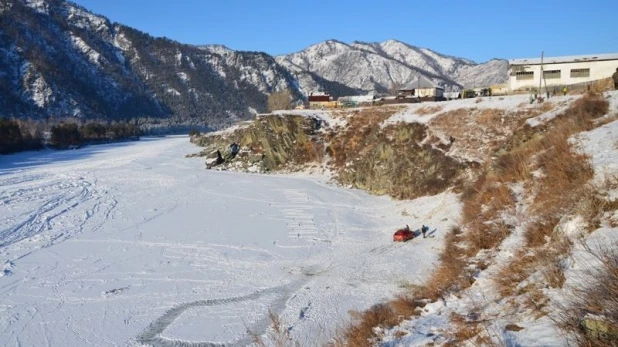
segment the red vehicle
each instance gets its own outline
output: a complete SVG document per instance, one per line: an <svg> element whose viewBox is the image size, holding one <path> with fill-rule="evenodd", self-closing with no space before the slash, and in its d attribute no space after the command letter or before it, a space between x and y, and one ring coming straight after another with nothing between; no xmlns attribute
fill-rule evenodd
<svg viewBox="0 0 618 347"><path fill-rule="evenodd" d="M414 232L408 228L404 228L406 229L400 229L396 231L393 237L393 241L396 242L404 242L414 238Z"/></svg>

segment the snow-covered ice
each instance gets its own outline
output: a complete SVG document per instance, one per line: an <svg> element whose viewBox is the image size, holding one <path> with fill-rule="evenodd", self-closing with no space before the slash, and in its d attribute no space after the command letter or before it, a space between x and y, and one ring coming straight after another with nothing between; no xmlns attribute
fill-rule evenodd
<svg viewBox="0 0 618 347"><path fill-rule="evenodd" d="M402 286L424 280L437 260L444 233L456 221L460 207L455 195L449 193L403 202L331 186L317 179L279 175L240 174L205 170L203 159L183 157L197 150L185 136L88 147L72 151L43 151L0 156L0 301L0 345L105 346L199 342L203 345L248 343L247 329L261 335L268 329L268 310L277 313L295 341L304 346L322 344L349 318L348 310L366 308L399 292ZM415 229L426 223L433 238L418 238L406 243L392 243L393 230L406 224Z"/></svg>

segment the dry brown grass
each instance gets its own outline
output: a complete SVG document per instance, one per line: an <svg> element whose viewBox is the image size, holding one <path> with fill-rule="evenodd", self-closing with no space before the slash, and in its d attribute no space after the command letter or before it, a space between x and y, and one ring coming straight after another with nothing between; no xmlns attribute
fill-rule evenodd
<svg viewBox="0 0 618 347"><path fill-rule="evenodd" d="M456 139L452 146L459 151L465 153L467 158L475 158L478 162L482 162L493 152L502 146L507 139L512 136L516 129L520 128L527 119L545 113L543 106L533 108L527 108L511 112L501 109L460 109L444 112L433 118L429 123L432 128Z"/></svg>
<svg viewBox="0 0 618 347"><path fill-rule="evenodd" d="M449 319L453 328L451 332L447 334L449 340L444 346L452 347L464 345L483 347L501 347L506 345L501 339L499 335L494 332L490 327L490 320L473 320L467 319L461 315L454 312L449 316Z"/></svg>
<svg viewBox="0 0 618 347"><path fill-rule="evenodd" d="M600 80L593 82L590 86L590 91L596 93L601 93L608 90L613 90L614 88L613 81L610 77L605 79Z"/></svg>
<svg viewBox="0 0 618 347"><path fill-rule="evenodd" d="M549 298L545 294L538 285L531 284L525 289L525 293L523 295L523 308L532 312L535 319L542 317L547 315L547 306L549 302Z"/></svg>
<svg viewBox="0 0 618 347"><path fill-rule="evenodd" d="M444 297L449 290L455 289L460 290L469 287L474 281L470 274L465 271L466 263L465 259L466 249L459 246L464 236L461 229L457 227L453 227L445 237L444 245L444 249L440 255L440 266L434 271L426 282L422 295L431 301L435 301Z"/></svg>
<svg viewBox="0 0 618 347"><path fill-rule="evenodd" d="M460 344L471 339L476 336L480 334L483 330L482 326L476 322L470 322L464 317L454 312L449 316L449 320L454 327L454 331L450 337L450 344L455 345Z"/></svg>
<svg viewBox="0 0 618 347"><path fill-rule="evenodd" d="M554 227L561 216L574 211L583 196L587 195L589 190L587 183L593 176L593 170L586 155L574 151L569 141L570 136L579 132L589 130L593 127L592 119L597 118L607 112L607 102L594 96L586 96L576 101L573 106L557 119L541 141L536 142L534 146L539 154L535 157L537 168L543 171L543 176L535 182L537 192L532 207L532 211L538 222L525 233L528 246L537 247L543 244L547 236L551 234Z"/></svg>
<svg viewBox="0 0 618 347"><path fill-rule="evenodd" d="M333 346L352 346L356 347L371 346L381 338L373 328L375 327L386 328L391 328L400 323L403 319L420 314L420 309L425 306L428 301L422 298L426 289L425 287L414 287L410 292L399 296L387 303L377 304L366 310L361 312L355 311L350 312L353 321L342 331L338 335L335 339Z"/></svg>
<svg viewBox="0 0 618 347"><path fill-rule="evenodd" d="M548 112L554 109L555 107L555 105L553 103L549 102L544 102L546 103L539 104L536 109L536 112L533 113L537 113L540 111L541 114L544 113Z"/></svg>
<svg viewBox="0 0 618 347"><path fill-rule="evenodd" d="M574 118L586 120L593 119L600 117L607 114L609 107L609 103L599 95L594 93L587 93L585 96L575 101L571 107L565 113L564 117L570 118Z"/></svg>
<svg viewBox="0 0 618 347"><path fill-rule="evenodd" d="M503 180L507 182L523 182L527 181L532 177L531 170L530 156L532 154L530 150L525 148L521 149L521 148L505 153L497 158L495 168Z"/></svg>
<svg viewBox="0 0 618 347"><path fill-rule="evenodd" d="M618 346L618 293L618 243L613 242L613 244L593 247L588 245L583 245L587 252L596 262L595 266L590 265L585 274L579 280L579 285L572 289L572 294L569 301L570 305L556 318L562 329L572 334L579 346Z"/></svg>
<svg viewBox="0 0 618 347"><path fill-rule="evenodd" d="M510 234L510 227L501 221L501 213L510 211L514 208L515 200L511 191L506 182L501 181L500 177L487 173L489 169L485 167L485 172L479 176L477 180L464 191L461 198L463 203L462 222L465 227L466 231L465 237L463 238L466 243L468 256L474 256L479 250L486 249L491 249L495 247Z"/></svg>
<svg viewBox="0 0 618 347"><path fill-rule="evenodd" d="M300 137L298 139L292 155L293 161L298 164L304 164L312 162L319 162L323 159L325 152L325 147L323 142L317 141L317 139L305 137Z"/></svg>
<svg viewBox="0 0 618 347"><path fill-rule="evenodd" d="M511 263L502 268L495 280L498 289L503 296L515 295L517 286L535 272L540 271L548 287L561 288L564 284L565 280L562 262L573 246L567 236L556 233L555 228L561 217L575 213L584 217L590 227L598 225L603 212L616 207L617 203L599 195L597 189L588 184L593 175L593 171L586 156L574 151L568 140L571 135L594 127L592 120L607 113L607 102L592 93L578 100L563 114L558 117L538 141L530 141L515 149L516 155L504 156L499 161L499 167L522 167L516 162L526 162L528 167L532 165L544 174L539 178L532 180L531 190L536 193L530 212L529 222L524 235L527 245L518 251ZM529 308L544 301L536 297L540 295L534 291L532 294L522 293L528 296ZM514 178L528 175L514 174Z"/></svg>
<svg viewBox="0 0 618 347"><path fill-rule="evenodd" d="M512 295L518 291L517 286L518 285L529 276L529 269L536 264L536 258L533 254L528 254L523 250L518 250L514 256L516 260L502 267L495 278L496 287L501 295L504 297Z"/></svg>
<svg viewBox="0 0 618 347"><path fill-rule="evenodd" d="M389 304L378 304L373 306L369 309L362 312L351 312L353 323L345 332L344 336L347 345L357 347L372 346L378 336L376 334L373 328L376 327L389 328L394 326L400 322L397 315Z"/></svg>
<svg viewBox="0 0 618 347"><path fill-rule="evenodd" d="M425 106L421 107L414 112L415 114L423 116L423 115L434 114L439 112L443 109L442 106Z"/></svg>
<svg viewBox="0 0 618 347"><path fill-rule="evenodd" d="M593 173L587 157L573 150L567 139L574 133L592 129L595 125L593 120L607 112L607 102L592 94L584 97L543 129L525 129L525 139L512 142L498 159L484 166L477 180L464 188L461 198L463 205L461 229L452 229L445 238L445 247L440 256L440 264L420 290L416 290L404 299L398 299L395 309L390 305L356 315L357 323L349 330L353 335L346 335L349 341L366 341L371 338L371 327L398 322L392 317L399 312L408 315L415 315L424 302L442 299L448 293L457 292L469 287L475 281L468 267L479 250L496 248L510 233L511 227L503 223L501 214L514 208L515 200L509 186L511 182L527 182L528 190L536 193L530 212L528 227L525 234L526 246L517 252L512 262L503 267L495 278L498 289L503 296L514 295L524 295L523 308L532 309L536 317L547 315L546 307L549 300L538 286L532 285L520 289L518 285L537 271L541 271L546 287L561 288L565 283L562 261L571 248L571 243L562 235L556 235L554 229L561 217L574 211L581 202L582 193ZM435 125L450 129L453 133L465 138L464 129L474 134L473 126L463 120L467 112L475 112L475 121L491 128L506 124L509 132L522 125L522 119L546 112L553 106L542 106L518 116L520 119L489 110L456 110L434 118ZM453 340L455 344L465 341L481 345L492 344L482 326L455 316L451 320L455 326ZM602 202L598 196L590 195L587 215L598 216L599 211L615 207L616 202ZM532 177L535 170L542 172L541 177Z"/></svg>

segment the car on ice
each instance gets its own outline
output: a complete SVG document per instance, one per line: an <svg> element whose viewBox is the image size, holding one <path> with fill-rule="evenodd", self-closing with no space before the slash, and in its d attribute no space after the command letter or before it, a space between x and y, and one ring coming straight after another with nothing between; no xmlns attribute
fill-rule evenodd
<svg viewBox="0 0 618 347"><path fill-rule="evenodd" d="M396 242L404 242L414 238L415 236L414 231L410 230L409 227L405 227L407 228L397 230L393 236L393 241Z"/></svg>

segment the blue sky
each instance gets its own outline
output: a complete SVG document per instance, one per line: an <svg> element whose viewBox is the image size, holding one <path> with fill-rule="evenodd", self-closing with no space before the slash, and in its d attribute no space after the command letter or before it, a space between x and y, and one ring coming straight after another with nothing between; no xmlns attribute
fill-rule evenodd
<svg viewBox="0 0 618 347"><path fill-rule="evenodd" d="M540 56L542 50L546 56L574 55L618 52L618 0L560 0L497 0L387 1L313 0L309 1L281 0L75 0L75 2L94 12L108 17L111 21L125 24L155 36L164 36L187 44L223 44L235 50L263 51L273 55L292 53L330 38L349 43L355 41L375 42L396 39L415 46L429 48L440 53L484 62L492 58L516 58Z"/></svg>

